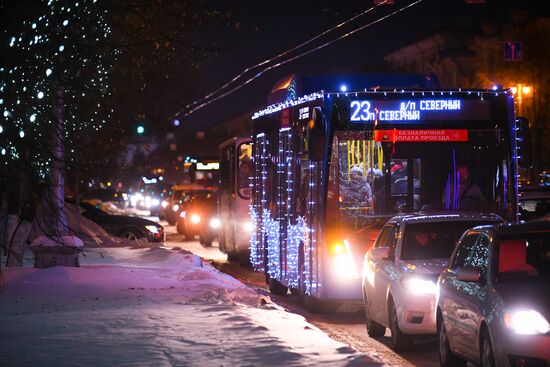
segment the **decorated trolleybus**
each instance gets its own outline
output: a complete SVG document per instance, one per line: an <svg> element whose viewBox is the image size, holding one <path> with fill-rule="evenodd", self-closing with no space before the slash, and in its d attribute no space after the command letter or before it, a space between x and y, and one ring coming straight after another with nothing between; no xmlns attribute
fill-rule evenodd
<svg viewBox="0 0 550 367"><path fill-rule="evenodd" d="M253 114L253 169L250 185L251 202L250 211L251 224L250 257L254 269L265 272L271 292L285 294L289 289L304 296L310 305L318 301L361 300L361 264L370 242L360 235L370 233L371 240L389 217L401 213L427 211L471 211L496 213L512 221L517 217L517 136L513 97L509 91L479 90L442 90L430 76L367 76L344 77L290 77L277 84L270 93L270 106ZM469 191L476 192L467 197Z"/></svg>
<svg viewBox="0 0 550 367"><path fill-rule="evenodd" d="M220 232L219 244L220 250L227 254L229 260L238 262L242 264L248 264L249 258L249 248L250 226L249 213L250 195L249 180L251 168L252 148L250 136L239 136L226 140L219 146L220 176L218 195L218 201L221 227Z"/></svg>

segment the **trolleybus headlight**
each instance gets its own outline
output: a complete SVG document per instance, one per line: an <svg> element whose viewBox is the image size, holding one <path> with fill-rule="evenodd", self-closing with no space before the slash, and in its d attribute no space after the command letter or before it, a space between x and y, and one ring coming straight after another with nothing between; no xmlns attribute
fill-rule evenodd
<svg viewBox="0 0 550 367"><path fill-rule="evenodd" d="M504 322L506 327L514 331L515 333L527 335L544 334L550 332L550 325L546 318L537 311L530 309L518 310L510 312L506 312L504 316Z"/></svg>
<svg viewBox="0 0 550 367"><path fill-rule="evenodd" d="M220 220L217 218L212 218L209 223L211 228L216 229L220 228Z"/></svg>
<svg viewBox="0 0 550 367"><path fill-rule="evenodd" d="M357 268L352 256L350 245L348 241L344 240L343 242L337 242L331 245L331 250L333 259L334 273L336 276L342 280L359 279Z"/></svg>
<svg viewBox="0 0 550 367"><path fill-rule="evenodd" d="M191 214L190 219L191 223L196 224L200 223L201 219L201 217L199 215L195 214Z"/></svg>
<svg viewBox="0 0 550 367"><path fill-rule="evenodd" d="M180 205L177 204L173 205L172 209L174 212L178 211L179 207L179 206Z"/></svg>
<svg viewBox="0 0 550 367"><path fill-rule="evenodd" d="M253 230L253 226L251 222L249 221L247 221L243 223L243 227L245 231L250 232Z"/></svg>
<svg viewBox="0 0 550 367"><path fill-rule="evenodd" d="M424 279L416 277L407 277L402 280L402 283L406 289L415 294L421 294L425 295L430 294L436 294L437 290L437 285L432 281L428 279Z"/></svg>

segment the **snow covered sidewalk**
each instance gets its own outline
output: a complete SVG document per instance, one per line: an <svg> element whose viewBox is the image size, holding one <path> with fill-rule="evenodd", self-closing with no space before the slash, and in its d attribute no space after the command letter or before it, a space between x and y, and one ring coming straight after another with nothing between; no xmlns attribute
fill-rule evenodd
<svg viewBox="0 0 550 367"><path fill-rule="evenodd" d="M81 259L82 268L68 268L58 267L46 269L18 268L4 269L5 287L0 297L0 366L240 366L345 366L377 366L381 365L367 356L359 354L332 339L298 315L286 312L275 305L263 302L258 294L233 278L202 262L200 258L191 254L184 254L161 248L145 249L112 248L99 250Z"/></svg>

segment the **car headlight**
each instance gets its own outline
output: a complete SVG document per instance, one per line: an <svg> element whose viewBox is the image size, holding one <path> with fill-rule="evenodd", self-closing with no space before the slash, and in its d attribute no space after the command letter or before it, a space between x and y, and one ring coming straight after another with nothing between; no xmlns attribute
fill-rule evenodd
<svg viewBox="0 0 550 367"><path fill-rule="evenodd" d="M156 226L152 225L148 225L144 227L150 232L154 234L160 233L159 232L159 228Z"/></svg>
<svg viewBox="0 0 550 367"><path fill-rule="evenodd" d="M403 279L402 283L407 290L414 294L423 295L431 294L435 295L437 291L437 284L433 281L428 279L424 279L416 277L407 277Z"/></svg>
<svg viewBox="0 0 550 367"><path fill-rule="evenodd" d="M181 218L185 218L186 216L186 211L182 211L181 210L180 215Z"/></svg>
<svg viewBox="0 0 550 367"><path fill-rule="evenodd" d="M332 244L331 248L332 262L335 275L342 280L359 279L357 268L352 256L350 245L348 241L344 240L343 242L337 242Z"/></svg>
<svg viewBox="0 0 550 367"><path fill-rule="evenodd" d="M173 205L172 209L174 212L178 211L179 207L179 206L180 205L177 204Z"/></svg>
<svg viewBox="0 0 550 367"><path fill-rule="evenodd" d="M196 214L192 214L190 218L191 223L196 224L200 223L201 219L201 217L200 216Z"/></svg>
<svg viewBox="0 0 550 367"><path fill-rule="evenodd" d="M211 228L216 229L220 228L220 224L221 224L219 219L217 218L212 218L209 223Z"/></svg>
<svg viewBox="0 0 550 367"><path fill-rule="evenodd" d="M160 200L158 199L151 199L151 202L150 203L152 207L155 207L160 205Z"/></svg>
<svg viewBox="0 0 550 367"><path fill-rule="evenodd" d="M163 200L161 204L161 205L163 208L167 208L169 204L166 200Z"/></svg>
<svg viewBox="0 0 550 367"><path fill-rule="evenodd" d="M546 318L537 311L530 309L518 310L510 312L506 312L504 316L504 322L506 327L518 334L528 335L543 334L550 332L550 325Z"/></svg>

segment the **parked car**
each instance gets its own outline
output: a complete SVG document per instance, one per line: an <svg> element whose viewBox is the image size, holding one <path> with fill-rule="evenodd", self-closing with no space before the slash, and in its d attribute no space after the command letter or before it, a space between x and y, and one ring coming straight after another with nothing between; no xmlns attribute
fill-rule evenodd
<svg viewBox="0 0 550 367"><path fill-rule="evenodd" d="M218 213L216 192L212 191L204 191L192 194L190 199L185 207L180 213L177 223L177 232L183 234L186 239L193 239L198 234L201 245L210 246L219 233L220 223Z"/></svg>
<svg viewBox="0 0 550 367"><path fill-rule="evenodd" d="M164 243L165 237L163 227L158 223L139 217L123 215L112 215L89 203L83 202L80 205L81 214L87 218L98 224L108 232L113 235L130 239L146 238L149 242L158 243Z"/></svg>
<svg viewBox="0 0 550 367"><path fill-rule="evenodd" d="M550 219L550 187L529 186L527 187L521 187L518 196L520 219L527 221L537 219Z"/></svg>
<svg viewBox="0 0 550 367"><path fill-rule="evenodd" d="M383 336L387 326L391 331L393 349L397 351L406 351L412 344L411 334L436 334L436 284L438 276L446 267L457 241L465 230L478 225L502 222L500 216L469 213L451 214L434 214L423 214L406 215L393 217L381 230L373 247L367 253L364 260L362 284L366 321L368 333L371 337Z"/></svg>
<svg viewBox="0 0 550 367"><path fill-rule="evenodd" d="M437 316L440 362L442 366L466 366L466 360L486 366L550 366L550 222L533 221L524 223L476 227L464 233L448 267L439 278L439 297L437 307Z"/></svg>

